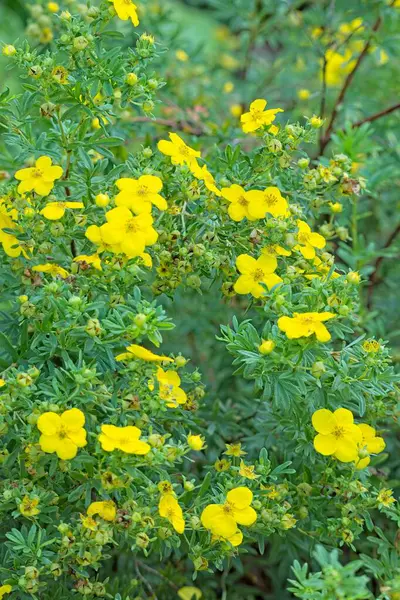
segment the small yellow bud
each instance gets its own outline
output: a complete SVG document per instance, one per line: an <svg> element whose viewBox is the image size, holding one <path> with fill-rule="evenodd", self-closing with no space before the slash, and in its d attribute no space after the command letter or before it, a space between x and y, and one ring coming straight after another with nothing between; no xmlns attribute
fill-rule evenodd
<svg viewBox="0 0 400 600"><path fill-rule="evenodd" d="M71 13L67 10L63 11L62 10L60 17L61 19L66 21L70 21L72 17Z"/></svg>
<svg viewBox="0 0 400 600"><path fill-rule="evenodd" d="M28 301L28 296L26 295L21 295L18 297L18 301L22 304Z"/></svg>
<svg viewBox="0 0 400 600"><path fill-rule="evenodd" d="M131 86L133 86L137 83L138 79L138 77L135 72L131 72L126 75L126 83Z"/></svg>
<svg viewBox="0 0 400 600"><path fill-rule="evenodd" d="M189 56L188 55L184 50L178 49L175 54L176 58L180 61L182 62L186 62L189 60Z"/></svg>
<svg viewBox="0 0 400 600"><path fill-rule="evenodd" d="M2 52L3 55L8 57L11 56L15 55L17 51L15 47L12 45L7 45L3 47Z"/></svg>
<svg viewBox="0 0 400 600"><path fill-rule="evenodd" d="M309 120L309 122L312 128L317 129L321 128L323 124L324 120L319 117L315 115L313 115Z"/></svg>
<svg viewBox="0 0 400 600"><path fill-rule="evenodd" d="M356 271L352 271L347 274L346 279L349 283L355 284L359 284L361 279L360 274Z"/></svg>
<svg viewBox="0 0 400 600"><path fill-rule="evenodd" d="M275 343L271 340L263 340L261 344L259 345L258 349L261 354L266 355L270 354L274 349L275 347Z"/></svg>
<svg viewBox="0 0 400 600"><path fill-rule="evenodd" d="M337 214L342 212L343 210L343 206L340 202L336 202L334 203L330 202L329 204L330 210L331 208L332 213Z"/></svg>
<svg viewBox="0 0 400 600"><path fill-rule="evenodd" d="M97 195L96 194L95 201L96 205L103 208L107 206L109 204L110 200L109 196L107 194L101 193Z"/></svg>
<svg viewBox="0 0 400 600"><path fill-rule="evenodd" d="M96 129L96 130L101 128L100 122L99 118L95 117L97 118L92 119L91 125L92 127L92 129Z"/></svg>
<svg viewBox="0 0 400 600"><path fill-rule="evenodd" d="M306 89L300 89L299 91L298 89L297 95L300 100L307 100L310 98L311 94L310 90Z"/></svg>
<svg viewBox="0 0 400 600"><path fill-rule="evenodd" d="M197 435L189 434L187 437L187 442L189 446L192 450L199 451L203 449L204 447L204 439L201 435Z"/></svg>

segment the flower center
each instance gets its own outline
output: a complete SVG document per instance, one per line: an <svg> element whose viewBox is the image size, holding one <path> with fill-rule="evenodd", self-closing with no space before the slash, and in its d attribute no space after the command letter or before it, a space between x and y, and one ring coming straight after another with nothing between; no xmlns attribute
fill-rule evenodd
<svg viewBox="0 0 400 600"><path fill-rule="evenodd" d="M264 272L260 269L256 269L252 274L254 281L256 281L257 282L262 280L264 276Z"/></svg>
<svg viewBox="0 0 400 600"><path fill-rule="evenodd" d="M190 154L189 149L187 146L182 144L178 148L180 154L187 157Z"/></svg>
<svg viewBox="0 0 400 600"><path fill-rule="evenodd" d="M262 111L253 109L251 112L252 112L252 116L255 121L260 121L262 117Z"/></svg>
<svg viewBox="0 0 400 600"><path fill-rule="evenodd" d="M274 195L269 193L270 194L264 194L264 199L265 203L269 206L273 206L274 205L278 202L278 198Z"/></svg>
<svg viewBox="0 0 400 600"><path fill-rule="evenodd" d="M146 195L149 193L149 190L147 186L143 185L144 186L140 186L137 190L137 195L141 196L145 196Z"/></svg>
<svg viewBox="0 0 400 600"><path fill-rule="evenodd" d="M344 428L341 426L337 426L333 429L332 434L336 439L339 439L343 437L344 435Z"/></svg>
<svg viewBox="0 0 400 600"><path fill-rule="evenodd" d="M174 518L175 514L173 509L171 508L167 510L167 518L172 519Z"/></svg>
<svg viewBox="0 0 400 600"><path fill-rule="evenodd" d="M309 243L309 238L310 238L309 234L305 232L300 232L302 233L299 233L297 237L298 237L298 241L303 244L305 244Z"/></svg>
<svg viewBox="0 0 400 600"><path fill-rule="evenodd" d="M43 175L42 169L34 168L32 172L32 177L35 178L41 178Z"/></svg>
<svg viewBox="0 0 400 600"><path fill-rule="evenodd" d="M230 502L226 502L222 507L223 512L227 515L229 515L233 514L233 508L231 504L228 503Z"/></svg>
<svg viewBox="0 0 400 600"><path fill-rule="evenodd" d="M134 218L133 218L126 221L126 231L129 233L133 233L138 231L138 228Z"/></svg>
<svg viewBox="0 0 400 600"><path fill-rule="evenodd" d="M247 199L243 196L240 196L238 200L238 204L240 204L242 206L247 206L249 203Z"/></svg>
<svg viewBox="0 0 400 600"><path fill-rule="evenodd" d="M68 435L66 430L63 426L58 433L58 435L59 439L63 440L68 437Z"/></svg>

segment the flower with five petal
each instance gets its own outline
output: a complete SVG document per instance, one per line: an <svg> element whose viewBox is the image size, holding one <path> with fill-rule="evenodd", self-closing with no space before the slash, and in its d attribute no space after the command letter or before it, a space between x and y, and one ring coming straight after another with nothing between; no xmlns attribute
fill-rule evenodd
<svg viewBox="0 0 400 600"><path fill-rule="evenodd" d="M42 450L46 453L56 453L59 458L63 460L69 460L75 457L79 448L86 446L86 430L84 429L85 417L82 411L76 408L72 408L63 412L61 415L53 412L47 412L42 414L37 421L37 426L42 435L40 436L39 443Z"/></svg>
<svg viewBox="0 0 400 600"><path fill-rule="evenodd" d="M17 171L15 174L15 178L21 182L18 187L18 192L22 194L27 192L34 191L39 195L46 196L50 193L54 186L54 182L62 176L63 170L60 166L52 165L51 157L43 156L36 160L34 167L25 168Z"/></svg>
<svg viewBox="0 0 400 600"><path fill-rule="evenodd" d="M129 454L144 455L148 453L151 448L149 444L140 440L141 430L134 426L119 427L109 424L105 424L101 426L101 433L98 437L103 450L107 452L111 452L115 450L120 450L125 453Z"/></svg>
<svg viewBox="0 0 400 600"><path fill-rule="evenodd" d="M324 248L326 244L325 238L321 235L317 233L312 232L308 224L298 219L297 224L298 228L298 232L296 237L298 244L293 248L300 251L304 258L309 259L314 259L316 255L315 248L320 249Z"/></svg>
<svg viewBox="0 0 400 600"><path fill-rule="evenodd" d="M267 101L263 99L257 99L251 103L249 111L241 115L242 130L246 133L253 132L264 126L272 124L276 117L276 114L284 110L279 108L266 110Z"/></svg>
<svg viewBox="0 0 400 600"><path fill-rule="evenodd" d="M385 449L386 445L384 440L382 437L376 436L376 430L368 424L362 424L357 425L361 431L362 437L361 441L358 446L359 450L358 458L356 461L356 468L359 470L363 469L369 465L370 461L370 454L379 454Z"/></svg>
<svg viewBox="0 0 400 600"><path fill-rule="evenodd" d="M331 339L331 335L323 322L333 318L336 316L334 313L326 312L319 313L315 312L308 312L306 313L294 313L293 317L284 316L279 318L277 323L280 330L286 333L287 339L296 339L304 337L309 337L314 334L319 342L326 342Z"/></svg>
<svg viewBox="0 0 400 600"><path fill-rule="evenodd" d="M164 140L159 140L157 147L160 152L165 155L170 156L172 164L177 165L186 165L193 169L197 167L199 168L197 160L202 154L198 151L194 150L185 143L180 136L175 133L169 133L170 141Z"/></svg>
<svg viewBox="0 0 400 600"><path fill-rule="evenodd" d="M343 408L339 408L333 412L327 409L320 409L314 412L312 419L312 424L317 433L314 439L314 447L317 452L325 456L333 456L342 462L352 462L358 460L358 446L362 441L362 430L354 422L353 414L350 410Z"/></svg>
<svg viewBox="0 0 400 600"><path fill-rule="evenodd" d="M195 178L203 181L207 189L212 192L217 196L221 196L221 191L216 187L215 180L212 174L208 170L207 164L200 167L197 163L192 167L192 172Z"/></svg>
<svg viewBox="0 0 400 600"><path fill-rule="evenodd" d="M166 402L168 407L175 408L181 404L185 404L187 400L187 396L184 390L180 386L181 380L177 372L171 370L165 371L160 368L158 368L156 377L159 385L159 397Z"/></svg>
<svg viewBox="0 0 400 600"><path fill-rule="evenodd" d="M224 504L209 504L203 511L200 518L203 526L210 531L215 536L230 541L234 545L239 545L242 540L242 535L237 525L251 526L257 520L257 512L250 506L253 499L253 494L249 488L245 487L238 487L228 492Z"/></svg>
<svg viewBox="0 0 400 600"><path fill-rule="evenodd" d="M236 266L241 274L234 285L235 292L239 294L251 294L255 298L260 298L265 292L265 288L260 284L265 284L269 290L283 281L277 274L273 273L277 267L277 261L274 256L263 254L256 260L256 259L246 254L242 254L236 258Z"/></svg>
<svg viewBox="0 0 400 600"><path fill-rule="evenodd" d="M116 504L111 500L106 501L98 501L92 502L89 506L87 510L87 514L90 518L95 515L99 515L102 518L107 521L114 521L116 514Z"/></svg>
<svg viewBox="0 0 400 600"><path fill-rule="evenodd" d="M115 198L115 202L117 206L124 206L132 210L135 214L146 213L151 213L152 203L160 210L166 210L168 207L166 200L159 194L163 185L162 181L159 177L152 175L143 175L137 179L129 178L121 178L116 181L116 185L120 191Z"/></svg>
<svg viewBox="0 0 400 600"><path fill-rule="evenodd" d="M263 207L263 194L260 190L246 191L241 186L234 184L228 188L226 187L221 189L221 193L222 197L229 201L228 214L235 221L240 221L246 217L250 222L264 217L266 212Z"/></svg>
<svg viewBox="0 0 400 600"><path fill-rule="evenodd" d="M247 193L251 201L253 199L258 203L260 211L264 213L263 218L267 213L274 217L281 217L288 216L288 202L281 194L280 190L277 187L271 186L262 191L256 190L251 190Z"/></svg>
<svg viewBox="0 0 400 600"><path fill-rule="evenodd" d="M166 518L170 522L177 533L182 534L185 528L185 522L183 516L182 508L180 507L178 502L175 497L171 494L163 494L160 499L158 508L159 514L162 518Z"/></svg>

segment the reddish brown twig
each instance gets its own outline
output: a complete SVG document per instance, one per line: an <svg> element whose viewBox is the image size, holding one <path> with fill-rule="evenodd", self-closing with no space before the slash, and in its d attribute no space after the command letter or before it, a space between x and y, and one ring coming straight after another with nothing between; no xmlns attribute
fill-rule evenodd
<svg viewBox="0 0 400 600"><path fill-rule="evenodd" d="M365 123L372 122L397 110L400 109L400 103L396 104L376 113L359 121L358 121L352 125L352 128L356 128L359 127Z"/></svg>
<svg viewBox="0 0 400 600"><path fill-rule="evenodd" d="M368 52L374 35L381 25L383 17L379 16L372 27L371 34L358 57L353 68L347 76L336 100L332 112L325 134L321 137L320 144L320 154L324 154L323 153L331 138L333 132L333 128L340 109L340 107L353 80L355 75Z"/></svg>
<svg viewBox="0 0 400 600"><path fill-rule="evenodd" d="M369 310L372 305L372 300L374 288L378 281L378 272L379 268L385 257L382 255L375 260L374 269L369 277L369 281L367 293L367 306ZM397 236L400 232L400 223L392 232L387 239L383 247L383 249L389 248Z"/></svg>

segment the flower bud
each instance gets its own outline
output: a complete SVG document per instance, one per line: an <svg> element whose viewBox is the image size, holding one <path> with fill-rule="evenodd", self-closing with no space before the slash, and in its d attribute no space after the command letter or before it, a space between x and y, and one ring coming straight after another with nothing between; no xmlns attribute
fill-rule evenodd
<svg viewBox="0 0 400 600"><path fill-rule="evenodd" d="M96 205L103 208L107 206L110 202L110 199L108 195L103 193L99 193L101 194L96 195L95 200Z"/></svg>
<svg viewBox="0 0 400 600"><path fill-rule="evenodd" d="M261 344L258 347L259 352L264 355L265 355L271 354L275 347L275 343L271 340L263 340Z"/></svg>
<svg viewBox="0 0 400 600"><path fill-rule="evenodd" d="M5 45L2 49L2 53L3 55L8 57L13 56L15 55L17 51L15 47L12 45Z"/></svg>

